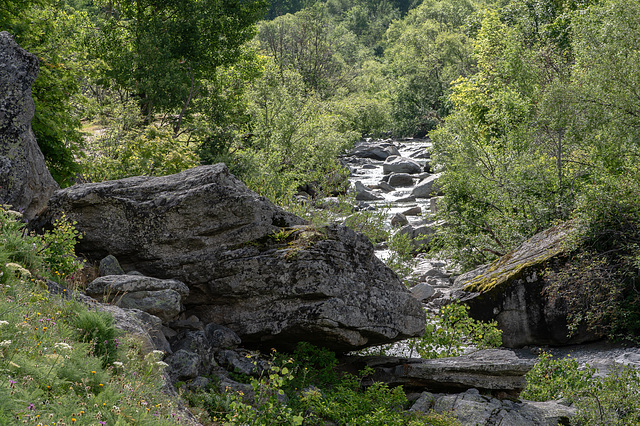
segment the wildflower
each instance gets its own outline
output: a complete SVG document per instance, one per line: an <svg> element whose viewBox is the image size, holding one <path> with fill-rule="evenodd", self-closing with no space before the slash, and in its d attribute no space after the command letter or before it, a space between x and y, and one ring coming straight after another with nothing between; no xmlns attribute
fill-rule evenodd
<svg viewBox="0 0 640 426"><path fill-rule="evenodd" d="M35 407L33 403L30 403L27 408L29 410L35 410Z"/></svg>
<svg viewBox="0 0 640 426"><path fill-rule="evenodd" d="M122 367L123 365L123 363L119 361L115 361L114 363L113 361L113 365L117 367Z"/></svg>
<svg viewBox="0 0 640 426"><path fill-rule="evenodd" d="M10 340L5 340L1 342L0 343L0 347L5 347L11 345L12 341Z"/></svg>
<svg viewBox="0 0 640 426"><path fill-rule="evenodd" d="M152 354L158 356L156 357L160 357L164 356L164 351L156 350L155 350L151 352Z"/></svg>
<svg viewBox="0 0 640 426"><path fill-rule="evenodd" d="M0 326L7 325L9 324L9 322L4 320L0 320Z"/></svg>
<svg viewBox="0 0 640 426"><path fill-rule="evenodd" d="M96 374L96 371L91 371L92 374Z"/></svg>
<svg viewBox="0 0 640 426"><path fill-rule="evenodd" d="M161 367L162 368L164 368L170 366L166 363L162 361L157 361L156 364L157 365Z"/></svg>
<svg viewBox="0 0 640 426"><path fill-rule="evenodd" d="M55 348L60 349L71 350L72 348L69 344L62 342L58 343L55 343Z"/></svg>

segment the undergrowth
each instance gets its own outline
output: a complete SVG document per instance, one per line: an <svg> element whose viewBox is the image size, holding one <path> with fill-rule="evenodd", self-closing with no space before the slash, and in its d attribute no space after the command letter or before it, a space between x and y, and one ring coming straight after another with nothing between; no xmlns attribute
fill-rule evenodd
<svg viewBox="0 0 640 426"><path fill-rule="evenodd" d="M113 319L105 314L91 311L65 294L59 295L50 294L46 284L49 279L65 284L81 266L73 252L78 235L72 224L64 218L57 222L55 228L43 236L26 233L18 215L0 207L0 425L30 424L39 425L150 425L179 424L178 415L173 402L161 392L162 370L166 364L159 362L160 353L146 354L135 339L119 336L112 323Z"/></svg>

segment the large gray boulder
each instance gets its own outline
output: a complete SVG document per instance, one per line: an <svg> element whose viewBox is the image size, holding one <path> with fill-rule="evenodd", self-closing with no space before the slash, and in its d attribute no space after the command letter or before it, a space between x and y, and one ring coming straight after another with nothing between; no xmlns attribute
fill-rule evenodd
<svg viewBox="0 0 640 426"><path fill-rule="evenodd" d="M305 222L300 218L285 212L251 191L232 175L223 164L201 167L164 177L138 177L109 182L79 185L59 191L53 197L44 219L53 220L64 212L85 235L78 246L79 251L97 260L109 253L117 257L125 270L135 270L149 276L179 280L189 287L189 296L183 300L186 316L195 315L205 323L213 323L229 327L248 345L290 348L302 340L336 350L349 350L420 335L424 329L424 313L420 305L393 272L374 255L373 247L365 237L337 224L328 228L299 227Z"/></svg>
<svg viewBox="0 0 640 426"><path fill-rule="evenodd" d="M39 71L38 59L18 46L7 32L0 32L0 205L5 204L11 205L13 209L23 211L25 220L31 220L45 208L47 201L54 191L59 188L46 167L44 157L38 146L31 127L31 121L34 115L35 107L31 92L31 87Z"/></svg>
<svg viewBox="0 0 640 426"><path fill-rule="evenodd" d="M376 160L384 160L388 157L394 155L400 155L398 150L394 144L386 142L362 142L356 145L349 153L349 155L359 158L368 158Z"/></svg>
<svg viewBox="0 0 640 426"><path fill-rule="evenodd" d="M461 300L470 307L469 313L473 318L485 321L495 320L502 331L503 345L507 347L521 347L527 345L549 345L556 346L582 343L602 338L583 327L578 327L570 337L567 322L567 308L561 299L545 293L548 284L548 271L560 268L565 261L568 250L564 243L574 230L574 223L568 222L537 234L509 253L489 265L485 265L458 277L453 286L468 293Z"/></svg>
<svg viewBox="0 0 640 426"><path fill-rule="evenodd" d="M417 198L428 198L442 194L437 182L441 174L433 174L420 181L412 190L412 195Z"/></svg>

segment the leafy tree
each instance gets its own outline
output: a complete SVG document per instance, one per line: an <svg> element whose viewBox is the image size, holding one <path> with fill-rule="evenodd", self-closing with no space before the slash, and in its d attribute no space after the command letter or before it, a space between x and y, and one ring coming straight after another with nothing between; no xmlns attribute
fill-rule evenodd
<svg viewBox="0 0 640 426"><path fill-rule="evenodd" d="M406 18L391 25L386 34L387 44L385 54L388 64L388 74L397 82L392 101L393 115L396 122L396 133L403 135L412 135L423 136L430 130L434 128L447 113L446 95L452 81L471 72L474 66L471 54L472 47L462 30L465 18L475 11L475 7L469 0L428 0L410 12Z"/></svg>
<svg viewBox="0 0 640 426"><path fill-rule="evenodd" d="M194 100L203 89L202 80L214 74L217 67L234 63L240 55L242 45L254 35L254 23L263 15L265 0L208 0L204 1L190 0L139 0L135 2L117 0L105 2L105 22L101 29L98 52L108 65L107 76L120 86L136 94L142 111L148 124L153 121L156 113L164 113L172 124L176 135L180 132L184 119L188 117Z"/></svg>

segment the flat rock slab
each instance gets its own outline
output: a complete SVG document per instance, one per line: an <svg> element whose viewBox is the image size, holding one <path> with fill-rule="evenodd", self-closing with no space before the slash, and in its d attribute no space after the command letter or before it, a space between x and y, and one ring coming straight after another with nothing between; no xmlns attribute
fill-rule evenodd
<svg viewBox="0 0 640 426"><path fill-rule="evenodd" d="M524 376L535 364L535 360L518 357L512 350L489 349L476 352L465 356L435 359L384 357L375 356L371 357L354 357L345 359L346 364L362 367L369 366L375 371L371 377L372 381L380 381L393 386L403 385L405 389L435 392L459 392L473 388L494 393L504 393L516 397L524 388L526 384Z"/></svg>

